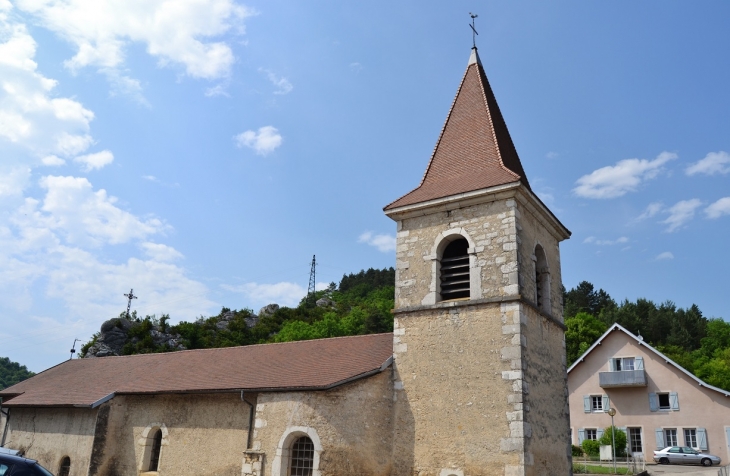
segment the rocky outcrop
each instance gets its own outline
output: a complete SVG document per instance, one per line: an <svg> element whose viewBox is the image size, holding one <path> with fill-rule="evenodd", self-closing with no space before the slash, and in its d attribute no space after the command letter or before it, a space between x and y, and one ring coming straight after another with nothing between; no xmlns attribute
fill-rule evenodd
<svg viewBox="0 0 730 476"><path fill-rule="evenodd" d="M141 325L141 323L131 321L125 318L114 318L104 322L100 328L100 332L96 340L86 352L84 356L86 358L114 356L123 355L123 348L128 342L134 344L141 339L137 336L130 338L129 334L133 327ZM184 350L185 346L182 343L181 336L177 334L171 334L163 331L159 325L155 325L149 330L149 334L156 346L165 346L177 350Z"/></svg>

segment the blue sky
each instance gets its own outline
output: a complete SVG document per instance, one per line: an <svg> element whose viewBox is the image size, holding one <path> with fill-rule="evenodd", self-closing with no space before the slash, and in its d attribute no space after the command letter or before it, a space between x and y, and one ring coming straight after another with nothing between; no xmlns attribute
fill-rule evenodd
<svg viewBox="0 0 730 476"><path fill-rule="evenodd" d="M88 340L103 321L126 309L124 294L134 287L136 308L141 314L170 313L173 322L217 313L221 307L258 309L269 302L294 305L305 293L312 254L318 255L317 281L323 285L363 268L393 266L395 225L381 213L383 206L418 185L467 64L472 40L468 12L477 12L478 50L532 186L574 235L562 245L563 283L569 288L586 279L618 299L672 300L681 308L696 303L707 316L730 317L726 298L730 220L730 68L727 27L730 5L726 2L527 2L321 2L202 0L0 0L0 284L5 298L0 302L0 354L38 371L65 359L74 339Z"/></svg>

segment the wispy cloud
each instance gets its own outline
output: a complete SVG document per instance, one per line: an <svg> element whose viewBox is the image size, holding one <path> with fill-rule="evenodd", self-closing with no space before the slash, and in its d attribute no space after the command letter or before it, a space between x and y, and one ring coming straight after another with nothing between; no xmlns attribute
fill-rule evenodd
<svg viewBox="0 0 730 476"><path fill-rule="evenodd" d="M657 214L664 209L664 205L660 202L654 202L649 204L643 213L637 217L636 217L635 221L641 221L653 217Z"/></svg>
<svg viewBox="0 0 730 476"><path fill-rule="evenodd" d="M546 158L551 159L555 159L559 157L559 154L556 152L551 152L553 151L546 153Z"/></svg>
<svg viewBox="0 0 730 476"><path fill-rule="evenodd" d="M351 62L349 66L350 70L356 73L359 73L361 70L362 72L363 67L360 62Z"/></svg>
<svg viewBox="0 0 730 476"><path fill-rule="evenodd" d="M677 158L676 154L668 152L662 152L655 160L637 159L627 159L619 161L613 166L608 166L595 170L591 174L585 175L578 179L573 192L580 197L598 199L616 198L637 190L641 183L654 178L661 173L666 163Z"/></svg>
<svg viewBox="0 0 730 476"><path fill-rule="evenodd" d="M75 157L73 161L82 164L82 168L86 173L93 170L100 169L113 162L114 158L113 154L108 149L100 152Z"/></svg>
<svg viewBox="0 0 730 476"><path fill-rule="evenodd" d="M584 243L593 244L601 246L609 246L619 244L624 244L629 242L629 238L624 236L618 238L614 240L600 240L593 236L589 236L582 242Z"/></svg>
<svg viewBox="0 0 730 476"><path fill-rule="evenodd" d="M725 215L730 215L730 197L725 197L718 200L707 207L704 211L707 218L712 219L716 219L721 217Z"/></svg>
<svg viewBox="0 0 730 476"><path fill-rule="evenodd" d="M656 256L655 260L659 261L666 260L670 260L674 259L674 255L672 253L667 251L668 252L663 252Z"/></svg>
<svg viewBox="0 0 730 476"><path fill-rule="evenodd" d="M290 282L268 283L262 283L250 282L245 284L235 285L224 284L220 286L226 290L244 295L252 305L259 306L274 303L285 306L292 307L297 305L303 297L307 294L307 290L302 285ZM317 283L315 287L318 290L327 289L328 283Z"/></svg>
<svg viewBox="0 0 730 476"><path fill-rule="evenodd" d="M716 152L711 152L706 155L706 157L695 163L687 167L685 171L686 175L691 176L697 174L713 175L716 174L726 174L730 173L730 154L723 151Z"/></svg>
<svg viewBox="0 0 730 476"><path fill-rule="evenodd" d="M394 236L387 234L375 234L368 231L360 235L358 239L358 243L365 243L376 248L382 252L390 252L395 250L396 246L396 239Z"/></svg>
<svg viewBox="0 0 730 476"><path fill-rule="evenodd" d="M259 71L266 74L269 81L277 88L273 93L279 95L284 95L289 93L293 90L293 86L285 77L279 76L273 72L267 69L259 68Z"/></svg>
<svg viewBox="0 0 730 476"><path fill-rule="evenodd" d="M272 126L265 126L258 129L258 133L250 129L233 137L238 148L247 147L255 151L257 154L265 156L277 149L282 143L283 139L276 128Z"/></svg>
<svg viewBox="0 0 730 476"><path fill-rule="evenodd" d="M668 224L668 226L665 231L670 233L678 230L694 218L695 212L703 203L698 199L691 199L678 202L667 210L670 216L661 223Z"/></svg>

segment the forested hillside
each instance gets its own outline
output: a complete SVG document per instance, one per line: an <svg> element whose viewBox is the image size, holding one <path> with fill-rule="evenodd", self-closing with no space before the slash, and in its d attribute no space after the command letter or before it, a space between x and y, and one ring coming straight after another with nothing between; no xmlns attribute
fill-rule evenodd
<svg viewBox="0 0 730 476"><path fill-rule="evenodd" d="M34 375L34 373L30 371L25 367L15 362L10 361L10 359L5 357L0 357L0 390L11 386Z"/></svg>
<svg viewBox="0 0 730 476"><path fill-rule="evenodd" d="M566 335L567 361L569 366L581 355L616 321L634 334L643 336L644 340L707 383L730 391L730 324L720 318L705 318L696 304L686 309L679 308L670 300L658 305L650 300L638 299L634 302L625 300L619 304L602 289L596 290L591 283L584 281L576 287L564 293L564 309L565 323L568 328Z"/></svg>

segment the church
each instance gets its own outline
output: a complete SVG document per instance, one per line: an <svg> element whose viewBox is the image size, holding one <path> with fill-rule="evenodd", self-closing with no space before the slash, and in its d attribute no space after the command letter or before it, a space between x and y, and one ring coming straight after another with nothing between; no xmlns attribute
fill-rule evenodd
<svg viewBox="0 0 730 476"><path fill-rule="evenodd" d="M475 48L419 186L383 208L397 226L395 307L393 333L283 343L126 356L70 360L0 392L5 421L0 446L19 450L60 476L198 475L287 476L401 476L566 475L572 472L559 243L571 234L532 190Z"/></svg>

